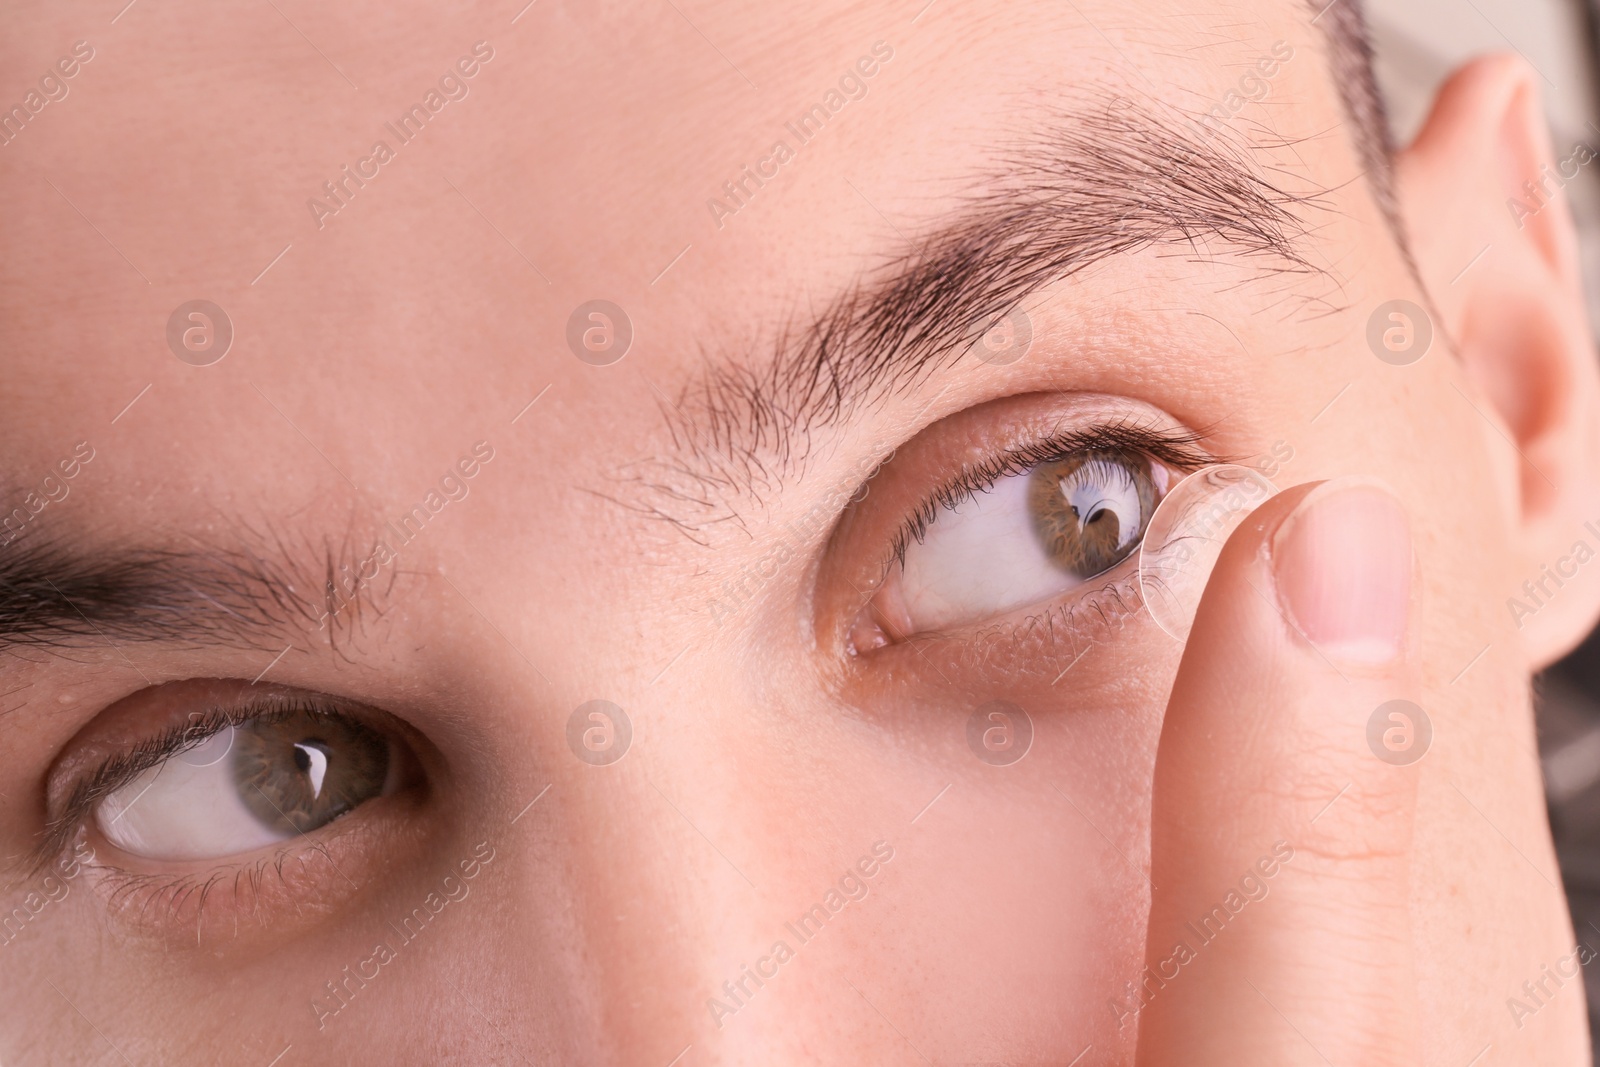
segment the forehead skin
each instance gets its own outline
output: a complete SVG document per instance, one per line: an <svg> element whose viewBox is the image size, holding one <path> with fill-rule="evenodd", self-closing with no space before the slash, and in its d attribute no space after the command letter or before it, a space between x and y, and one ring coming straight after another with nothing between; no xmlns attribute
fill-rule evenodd
<svg viewBox="0 0 1600 1067"><path fill-rule="evenodd" d="M1124 1062L1133 1046L1105 1005L1140 968L1150 763L1177 649L1142 634L1095 648L1080 681L1043 689L1037 755L1005 776L972 764L958 733L967 709L1010 683L968 663L947 695L890 677L846 687L811 630L828 522L727 619L714 605L813 508L837 509L873 459L943 418L1000 398L1061 391L1128 395L1212 434L1207 447L1241 458L1293 446L1284 482L1379 472L1411 504L1425 584L1429 679L1460 739L1431 760L1418 837L1441 886L1507 862L1503 843L1464 821L1447 779L1478 780L1500 738L1521 737L1524 675L1512 654L1493 650L1476 667L1474 692L1441 694L1486 639L1506 564L1475 414L1459 402L1443 355L1397 375L1363 344L1366 309L1415 292L1366 192L1310 14L1293 5L1038 4L875 7L492 5L331 10L300 4L171 7L146 1L122 13L43 5L13 14L0 70L41 72L82 38L96 55L0 158L7 254L0 260L7 402L0 452L21 493L83 439L97 451L69 498L42 513L36 534L79 545L234 545L243 537L367 543L484 440L495 458L403 554L392 597L342 654L313 632L225 647L95 646L6 668L31 694L0 726L15 763L0 792L36 794L48 763L99 708L154 681L254 676L271 662L274 681L360 698L412 720L451 764L443 862L487 837L505 860L444 940L421 947L351 1024L318 1034L304 1003L372 938L357 919L272 951L129 955L96 974L13 952L0 958L6 988L50 978L123 1047L171 1054L173 1037L145 1029L158 1004L182 1003L197 1047L243 1044L264 1061L291 1040L313 1062L381 1043L498 1056L504 1039L576 1062L755 1062L1070 1062ZM1035 347L1005 368L960 359L811 432L798 464L697 437L708 375L726 361L765 367L786 325L803 324L964 208L1015 150L1120 97L1174 117L1214 107L1279 40L1295 51L1226 132L1252 167L1300 197L1308 270L1288 274L1207 234L1106 261L1029 299ZM872 897L719 1030L704 1005L878 839L897 851ZM320 228L306 204L478 40L494 49L469 86ZM894 50L866 87L722 224L707 205L880 40ZM604 776L570 758L563 733L571 708L600 697L630 709L636 750ZM236 331L226 359L200 369L173 358L163 332L174 307L199 297L223 306ZM637 334L625 359L607 368L579 362L564 341L572 309L599 297L626 308ZM1433 1014L1512 981L1456 961L1420 960ZM45 991L35 1004L54 1029L7 1020L12 1045L97 1048L95 1032ZM1431 911L1452 928L1506 929L1513 904L1479 888ZM56 938L66 958L90 958L117 943L83 893ZM362 906L403 912L433 877L399 863ZM5 842L24 841L37 811L9 808ZM1558 954L1536 930L1525 973ZM524 819L508 820L548 783L552 792ZM1534 786L1518 763L1503 797Z"/></svg>

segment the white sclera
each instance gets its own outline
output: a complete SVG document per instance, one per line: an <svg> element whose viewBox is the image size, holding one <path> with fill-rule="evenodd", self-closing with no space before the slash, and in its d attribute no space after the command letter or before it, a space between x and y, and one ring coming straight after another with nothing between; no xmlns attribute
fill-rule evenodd
<svg viewBox="0 0 1600 1067"><path fill-rule="evenodd" d="M1179 641L1187 640L1208 579L1229 536L1249 514L1277 493L1276 487L1258 472L1245 466L1226 464L1202 468L1175 485L1158 506L1147 527L1140 554L1139 579L1142 598L1154 621L1165 632Z"/></svg>
<svg viewBox="0 0 1600 1067"><path fill-rule="evenodd" d="M234 728L227 727L182 754L184 759L170 758L144 771L102 799L95 814L99 829L112 844L137 856L158 860L213 860L266 847L295 836L266 826L244 802L230 760L222 758L232 750Z"/></svg>

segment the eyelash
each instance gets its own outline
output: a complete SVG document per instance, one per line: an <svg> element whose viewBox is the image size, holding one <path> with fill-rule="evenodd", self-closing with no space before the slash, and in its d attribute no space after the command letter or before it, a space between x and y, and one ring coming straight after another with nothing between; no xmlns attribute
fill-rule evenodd
<svg viewBox="0 0 1600 1067"><path fill-rule="evenodd" d="M1117 451L1144 455L1186 474L1210 463L1226 462L1197 447L1206 436L1201 432L1157 429L1130 419L1065 431L1017 448L1009 449L994 458L963 469L953 479L934 491L915 509L895 535L887 565L905 564L905 552L913 539L920 544L940 510L952 509L979 493L987 492L1004 477L1022 473L1041 463L1086 450Z"/></svg>
<svg viewBox="0 0 1600 1067"><path fill-rule="evenodd" d="M231 881L234 907L257 906L271 892L289 885L284 868L292 859L304 865L310 855L319 854L332 863L327 847L317 842L292 846L286 843L271 855L244 862L222 862L209 871L196 874L149 874L103 864L99 868L105 880L105 898L108 909L115 911L128 908L147 918L151 915L169 920L178 915L191 899L197 899L194 920L197 926L207 918L206 904L213 893ZM276 883L268 881L269 874L277 879Z"/></svg>
<svg viewBox="0 0 1600 1067"><path fill-rule="evenodd" d="M328 718L340 716L323 704L296 694L267 693L251 696L237 705L211 708L197 719L170 727L99 764L93 771L82 777L73 788L59 815L49 821L34 860L39 869L61 855L89 818L97 803L147 770L184 751L198 746L224 728L253 724L266 725L299 713Z"/></svg>

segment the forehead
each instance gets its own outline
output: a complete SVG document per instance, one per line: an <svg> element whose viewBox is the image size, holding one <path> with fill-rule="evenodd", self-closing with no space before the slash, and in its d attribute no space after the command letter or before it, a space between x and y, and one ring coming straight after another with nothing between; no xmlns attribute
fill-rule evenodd
<svg viewBox="0 0 1600 1067"><path fill-rule="evenodd" d="M48 72L83 39L93 52L0 155L12 250L0 299L15 366L14 410L0 445L28 472L87 439L128 470L112 510L185 515L191 524L274 497L291 510L409 499L480 441L515 442L569 482L703 443L692 388L722 367L763 367L789 331L802 330L1008 170L1018 144L1037 144L1086 115L1129 101L1171 117L1239 116L1238 137L1293 143L1302 186L1334 186L1352 174L1311 13L1280 6L1036 5L996 11L938 1L924 8L670 5L646 11L541 2L519 10L329 12L286 5L247 13L132 7L110 23L79 8L41 10L6 43L6 70ZM597 299L621 309L633 336L625 359L604 368L578 358L571 339L596 321L578 311ZM205 367L174 355L186 329L210 323L188 315L197 299L219 309L233 335L225 358ZM1064 173L1091 173L1100 163L1085 152L1056 160ZM1298 58L1266 68L1278 41Z"/></svg>

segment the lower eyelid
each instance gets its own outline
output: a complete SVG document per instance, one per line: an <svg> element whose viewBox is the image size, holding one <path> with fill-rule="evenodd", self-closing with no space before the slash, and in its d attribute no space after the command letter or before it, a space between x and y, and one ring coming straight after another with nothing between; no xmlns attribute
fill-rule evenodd
<svg viewBox="0 0 1600 1067"><path fill-rule="evenodd" d="M1125 635L1138 634L1143 612L1136 567L1125 560L1110 571L1058 598L1026 607L1000 619L990 619L960 631L926 633L913 636L901 644L919 644L915 650L892 645L870 654L875 656L904 655L905 668L915 671L936 662L943 672L933 675L941 689L961 678L1004 676L1011 684L1060 684L1096 648Z"/></svg>
<svg viewBox="0 0 1600 1067"><path fill-rule="evenodd" d="M982 621L973 629L979 637L1002 635L1019 640L1035 640L1045 636L1052 643L1079 649L1118 630L1143 610L1138 577L1138 558L1136 552L1101 574L1087 580L1063 594L1022 607L1011 613L1014 618Z"/></svg>
<svg viewBox="0 0 1600 1067"><path fill-rule="evenodd" d="M154 863L121 853L116 847L84 830L95 857L83 870L114 925L131 938L173 948L213 948L246 946L262 936L283 937L334 916L400 860L393 845L417 816L415 799L402 795L379 798L314 832L253 854L203 863Z"/></svg>

